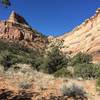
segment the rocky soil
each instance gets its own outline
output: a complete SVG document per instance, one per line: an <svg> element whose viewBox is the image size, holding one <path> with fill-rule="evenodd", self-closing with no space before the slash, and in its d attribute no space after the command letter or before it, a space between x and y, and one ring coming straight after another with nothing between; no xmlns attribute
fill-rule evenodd
<svg viewBox="0 0 100 100"><path fill-rule="evenodd" d="M18 73L16 74L12 74L12 76L6 75L0 76L0 100L74 100L74 99L66 97L67 96L62 96L61 93L61 88L63 84L68 84L66 85L72 84L73 84L73 83L78 85L79 86L83 87L87 94L88 99L87 98L81 99L76 99L78 100L98 100L100 99L100 95L96 92L95 87L95 80L85 80L87 81L82 80L78 80L74 79L75 80L69 79L54 78L53 76L52 76L37 72L33 72L36 74L33 76L28 76L30 77L26 79L27 74L20 74L20 78ZM26 89L21 86L20 88L20 85L24 82L28 83L26 84L31 84L31 86Z"/></svg>
<svg viewBox="0 0 100 100"><path fill-rule="evenodd" d="M69 98L66 96L62 96L62 91L61 89L65 83L68 87L69 86L72 84L76 84L78 86L83 88L86 93L87 98L81 99L76 99L79 100L99 100L100 96L100 95L96 90L96 86L95 88L96 82L96 80L86 80L78 79L60 78L56 78L51 75L46 74L32 70L30 66L31 65L22 64L18 64L19 67L20 65L20 69L18 70L13 69L15 68L10 68L8 71L4 72L3 73L3 69L0 69L0 100L75 100L71 98Z"/></svg>

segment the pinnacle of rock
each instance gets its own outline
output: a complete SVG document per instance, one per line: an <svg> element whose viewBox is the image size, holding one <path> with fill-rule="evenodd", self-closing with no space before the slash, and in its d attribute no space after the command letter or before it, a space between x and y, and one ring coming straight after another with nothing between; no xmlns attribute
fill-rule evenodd
<svg viewBox="0 0 100 100"><path fill-rule="evenodd" d="M12 11L12 14L11 12L9 19L8 17L8 21L15 23L25 24L28 25L28 24L23 17L18 14L14 11Z"/></svg>

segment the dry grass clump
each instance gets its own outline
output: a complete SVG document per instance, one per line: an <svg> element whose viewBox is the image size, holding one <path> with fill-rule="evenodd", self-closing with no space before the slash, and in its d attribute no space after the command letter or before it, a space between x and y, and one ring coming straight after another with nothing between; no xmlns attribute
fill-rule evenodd
<svg viewBox="0 0 100 100"><path fill-rule="evenodd" d="M68 86L67 84L63 84L61 88L61 92L63 96L67 96L68 98L71 97L76 100L87 100L86 97L86 93L83 88L75 84L71 84Z"/></svg>
<svg viewBox="0 0 100 100"><path fill-rule="evenodd" d="M54 80L53 82L54 78L53 75L44 74L44 73L36 71L37 70L33 70L31 66L26 64L17 64L15 65L10 68L4 73L3 73L5 77L6 78L7 78L11 79L13 83L17 86L22 89L27 89L31 88L31 87L34 83L35 88L39 89L37 90L42 90L47 89L49 85L53 84Z"/></svg>

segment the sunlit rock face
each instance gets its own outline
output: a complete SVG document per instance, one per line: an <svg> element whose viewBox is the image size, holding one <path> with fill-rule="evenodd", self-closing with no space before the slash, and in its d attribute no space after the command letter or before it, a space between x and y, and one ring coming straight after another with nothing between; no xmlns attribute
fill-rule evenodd
<svg viewBox="0 0 100 100"><path fill-rule="evenodd" d="M8 19L9 20L4 21L0 21L0 38L4 39L13 40L21 40L25 39L31 41L32 41L34 36L33 37L32 30L28 25L24 18L19 15L13 11Z"/></svg>
<svg viewBox="0 0 100 100"><path fill-rule="evenodd" d="M86 52L93 55L93 62L95 63L99 63L100 61L100 9L99 7L96 11L96 14L82 23L82 24L76 27L75 29L68 33L66 33L63 35L59 37L56 38L60 38L64 40L64 48L62 49L63 51L68 53L68 52L72 54L72 55L78 53L79 51Z"/></svg>
<svg viewBox="0 0 100 100"><path fill-rule="evenodd" d="M7 20L1 20L0 23L0 39L3 39L11 41L15 41L19 42L18 41L23 44L28 46L29 47L35 48L35 46L38 47L40 46L41 47L45 45L45 39L40 36L37 31L32 29L22 16L21 16L15 12L13 10L10 16Z"/></svg>
<svg viewBox="0 0 100 100"><path fill-rule="evenodd" d="M8 20L10 22L23 24L28 25L28 24L23 17L16 13L17 12L12 11L12 12L9 17Z"/></svg>

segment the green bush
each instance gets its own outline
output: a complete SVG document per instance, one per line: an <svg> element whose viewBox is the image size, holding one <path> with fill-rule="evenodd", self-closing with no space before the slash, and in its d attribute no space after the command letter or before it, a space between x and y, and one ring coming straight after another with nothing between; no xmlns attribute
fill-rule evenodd
<svg viewBox="0 0 100 100"><path fill-rule="evenodd" d="M74 56L72 57L71 61L71 65L81 64L84 63L89 64L92 60L92 56L86 53L78 52L80 53L78 53Z"/></svg>
<svg viewBox="0 0 100 100"><path fill-rule="evenodd" d="M73 76L71 72L65 68L63 68L59 70L54 73L54 76L57 77L72 77Z"/></svg>
<svg viewBox="0 0 100 100"><path fill-rule="evenodd" d="M43 63L44 57L42 56L38 56L40 57L36 57L32 63L32 65L35 67L32 67L38 71L43 70L43 67L42 66L44 62Z"/></svg>
<svg viewBox="0 0 100 100"><path fill-rule="evenodd" d="M41 55L42 49L41 52L38 50L33 50L29 48L25 47L20 44L16 42L17 43L12 42L14 43L11 42L0 40L0 64L4 66L6 71L12 64L20 63L25 64L30 64L36 69L38 65L39 60L39 56L40 58L42 54Z"/></svg>
<svg viewBox="0 0 100 100"><path fill-rule="evenodd" d="M66 96L71 97L75 100L84 100L85 97L86 99L86 92L83 90L84 89L74 84L70 86L67 86L65 83L61 88L61 92L63 96Z"/></svg>
<svg viewBox="0 0 100 100"><path fill-rule="evenodd" d="M17 59L15 59L14 55L10 53L6 50L2 52L0 52L0 64L4 66L4 69L5 71L9 68L14 64L16 63Z"/></svg>
<svg viewBox="0 0 100 100"><path fill-rule="evenodd" d="M99 77L100 75L100 66L99 65L89 64L78 64L74 66L74 75L77 77L82 77L84 79L89 79L93 78L94 79Z"/></svg>
<svg viewBox="0 0 100 100"><path fill-rule="evenodd" d="M50 51L46 57L44 57L44 65L43 63L42 68L44 66L45 71L50 74L52 74L56 72L58 70L62 69L62 68L67 66L68 62L68 58L67 60L66 56L62 55L64 54L58 49L60 48L54 47L53 49L52 47L51 53Z"/></svg>
<svg viewBox="0 0 100 100"><path fill-rule="evenodd" d="M10 68L13 63L10 56L8 55L4 57L1 63L4 67L4 69L5 71L9 69L7 68Z"/></svg>

